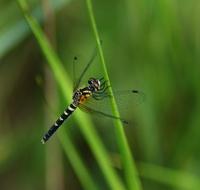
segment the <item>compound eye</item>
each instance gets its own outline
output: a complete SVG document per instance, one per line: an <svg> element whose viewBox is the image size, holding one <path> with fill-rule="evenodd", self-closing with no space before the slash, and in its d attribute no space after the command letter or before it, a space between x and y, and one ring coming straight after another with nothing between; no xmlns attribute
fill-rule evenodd
<svg viewBox="0 0 200 190"><path fill-rule="evenodd" d="M98 79L97 82L100 89L101 83Z"/></svg>
<svg viewBox="0 0 200 190"><path fill-rule="evenodd" d="M94 82L94 78L90 78L88 81L88 84L92 85Z"/></svg>

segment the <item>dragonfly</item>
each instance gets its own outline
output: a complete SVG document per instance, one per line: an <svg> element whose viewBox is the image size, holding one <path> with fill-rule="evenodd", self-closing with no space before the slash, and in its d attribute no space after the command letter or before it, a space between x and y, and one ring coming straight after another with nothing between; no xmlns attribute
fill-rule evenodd
<svg viewBox="0 0 200 190"><path fill-rule="evenodd" d="M94 60L97 54L97 49L95 49L88 63L83 70L76 84L74 84L74 91L71 104L69 105L55 122L50 128L44 135L41 141L44 145L45 144L65 121L70 117L77 108L79 108L83 111L101 116L120 120L122 123L127 124L128 122L124 119L120 117L112 115L108 113L100 111L90 107L85 104L89 99L92 99L96 101L100 101L106 98L110 98L111 96L108 91L109 85L108 86L108 81L103 78L105 77L97 78L93 77L89 78L88 83L85 87L81 88L79 88L79 86L86 72ZM137 94L141 93L137 90L130 90L129 92ZM76 65L74 64L78 57L74 57L74 59L73 66ZM75 75L75 68L73 67L73 75Z"/></svg>

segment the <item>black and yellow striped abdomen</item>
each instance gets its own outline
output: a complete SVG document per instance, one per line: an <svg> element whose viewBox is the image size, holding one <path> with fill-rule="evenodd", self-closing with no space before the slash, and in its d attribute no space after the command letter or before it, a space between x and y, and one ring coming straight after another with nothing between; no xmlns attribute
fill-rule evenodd
<svg viewBox="0 0 200 190"><path fill-rule="evenodd" d="M92 89L91 91L89 87L84 87L86 88L79 89L74 93L73 98L73 102L69 105L67 109L65 109L62 115L56 121L51 127L48 131L43 137L41 141L43 144L47 141L49 140L49 139L63 123L75 110L79 105L80 104L84 104L87 100L92 94Z"/></svg>
<svg viewBox="0 0 200 190"><path fill-rule="evenodd" d="M62 115L57 120L43 137L41 141L44 144L56 131L69 116L73 113L76 108L77 107L73 104L70 104L67 109L65 109Z"/></svg>

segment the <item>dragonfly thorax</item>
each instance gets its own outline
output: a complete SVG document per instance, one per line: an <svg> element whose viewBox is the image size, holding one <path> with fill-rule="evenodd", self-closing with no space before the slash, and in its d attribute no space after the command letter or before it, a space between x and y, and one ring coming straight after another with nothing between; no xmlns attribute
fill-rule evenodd
<svg viewBox="0 0 200 190"><path fill-rule="evenodd" d="M88 88L90 87L84 87L86 88L79 89L76 91L75 92L73 96L73 104L76 106L80 105L78 104L82 104L92 95L92 91Z"/></svg>

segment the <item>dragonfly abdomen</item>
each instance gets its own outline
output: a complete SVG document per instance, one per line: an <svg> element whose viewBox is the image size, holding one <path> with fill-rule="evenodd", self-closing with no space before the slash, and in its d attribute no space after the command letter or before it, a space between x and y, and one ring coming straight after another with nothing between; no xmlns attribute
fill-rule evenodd
<svg viewBox="0 0 200 190"><path fill-rule="evenodd" d="M49 139L56 131L69 116L75 111L76 107L74 104L70 104L67 109L65 109L63 113L56 121L48 131L43 137L41 141L43 144L47 141L49 140Z"/></svg>

